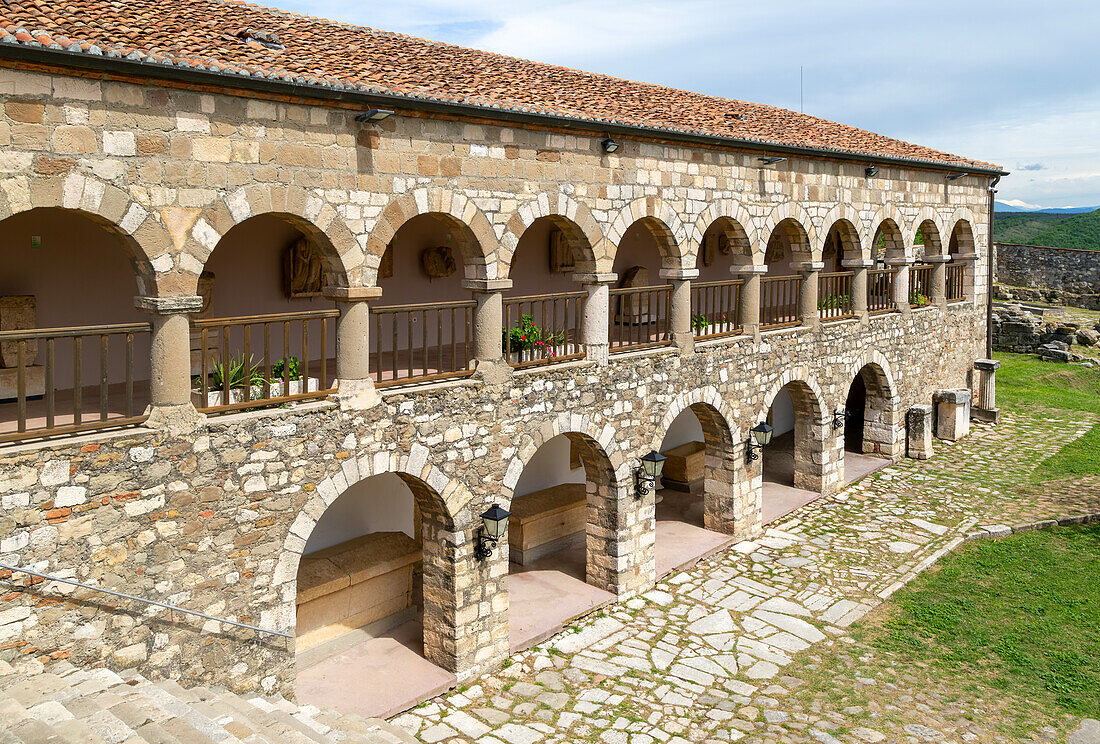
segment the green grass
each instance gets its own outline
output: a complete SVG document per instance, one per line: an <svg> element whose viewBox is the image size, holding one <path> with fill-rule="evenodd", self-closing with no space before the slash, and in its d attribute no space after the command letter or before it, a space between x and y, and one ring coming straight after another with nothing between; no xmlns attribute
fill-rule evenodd
<svg viewBox="0 0 1100 744"><path fill-rule="evenodd" d="M894 610L885 622L859 629L866 642L922 664L929 664L958 679L963 686L982 686L1052 710L1079 716L1100 717L1100 581L1100 524L1035 531L972 544L943 560L937 570L924 573L893 597Z"/></svg>
<svg viewBox="0 0 1100 744"><path fill-rule="evenodd" d="M1066 410L1100 413L1100 368L1042 362L1032 356L1000 353L996 357L1003 364L997 374L997 404L1009 408L1044 407ZM1069 443L1052 456L1038 465L1032 475L1034 480L1041 481L1100 474L1100 424L1094 426L1083 436Z"/></svg>

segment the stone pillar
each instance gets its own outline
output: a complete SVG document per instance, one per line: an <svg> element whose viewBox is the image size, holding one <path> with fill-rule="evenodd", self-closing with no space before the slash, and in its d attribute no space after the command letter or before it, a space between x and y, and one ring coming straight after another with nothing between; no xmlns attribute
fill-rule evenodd
<svg viewBox="0 0 1100 744"><path fill-rule="evenodd" d="M599 274L573 274L573 280L584 287L588 295L584 303L581 333L581 342L585 347L587 360L595 362L602 366L608 364L609 350L609 335L610 313L609 287L618 277L613 272Z"/></svg>
<svg viewBox="0 0 1100 744"><path fill-rule="evenodd" d="M954 389L952 390L939 390L934 394L933 399L936 406L936 436L940 439L951 441L958 441L969 434L970 409L971 395L969 389Z"/></svg>
<svg viewBox="0 0 1100 744"><path fill-rule="evenodd" d="M897 269L893 286L894 292L893 299L897 310L906 315L912 311L909 301L910 287L910 267L915 263L914 259L908 257L888 258L886 264Z"/></svg>
<svg viewBox="0 0 1100 744"><path fill-rule="evenodd" d="M999 410L996 406L996 382L995 378L996 372L1000 365L999 361L991 359L981 359L976 361L974 365L978 378L977 403L972 408L971 415L982 422L999 423Z"/></svg>
<svg viewBox="0 0 1100 744"><path fill-rule="evenodd" d="M911 407L906 418L907 430L907 456L914 459L930 459L933 455L933 405L923 404Z"/></svg>
<svg viewBox="0 0 1100 744"><path fill-rule="evenodd" d="M792 262L790 267L802 273L802 277L799 295L799 313L802 325L817 328L820 324L820 312L818 307L819 295L819 274L824 268L824 262Z"/></svg>
<svg viewBox="0 0 1100 744"><path fill-rule="evenodd" d="M699 276L698 269L661 269L659 275L671 285L669 307L669 328L670 338L683 354L693 354L694 336L692 325L691 280Z"/></svg>
<svg viewBox="0 0 1100 744"><path fill-rule="evenodd" d="M205 417L196 410L191 399L191 384L190 321L188 313L199 311L203 304L202 297L196 295L188 296L150 297L144 296L135 297L135 307L150 314L152 323L151 354L150 404L146 426L164 429L175 435L192 431L202 425Z"/></svg>
<svg viewBox="0 0 1100 744"><path fill-rule="evenodd" d="M380 399L370 375L369 360L369 343L370 317L368 301L381 297L381 287L325 287L324 297L335 302L340 313L336 326L336 398L342 410L362 410L377 404Z"/></svg>
<svg viewBox="0 0 1100 744"><path fill-rule="evenodd" d="M976 286L978 279L978 274L977 267L979 258L979 254L973 252L964 254L957 254L950 256L951 260L957 262L965 264L963 284L963 297L964 301L973 304L977 304L977 295ZM986 287L986 291L991 291L991 287Z"/></svg>
<svg viewBox="0 0 1100 744"><path fill-rule="evenodd" d="M937 255L925 255L924 261L933 266L932 275L931 297L930 298L932 304L936 305L942 309L946 309L947 301L946 283L947 269L947 265L951 260L949 256Z"/></svg>
<svg viewBox="0 0 1100 744"><path fill-rule="evenodd" d="M758 339L760 331L760 302L761 284L760 277L767 272L767 266L747 264L731 265L730 272L735 276L740 276L743 280L740 293L738 314L744 333Z"/></svg>
<svg viewBox="0 0 1100 744"><path fill-rule="evenodd" d="M874 266L874 259L858 259L842 260L842 267L853 272L851 283L851 293L852 309L855 316L861 320L868 319L868 270Z"/></svg>
<svg viewBox="0 0 1100 744"><path fill-rule="evenodd" d="M512 281L508 279L467 279L462 282L463 287L472 291L476 304L474 315L474 356L476 363L476 373L485 381L491 383L503 383L511 374L511 368L503 357L503 291L512 288Z"/></svg>

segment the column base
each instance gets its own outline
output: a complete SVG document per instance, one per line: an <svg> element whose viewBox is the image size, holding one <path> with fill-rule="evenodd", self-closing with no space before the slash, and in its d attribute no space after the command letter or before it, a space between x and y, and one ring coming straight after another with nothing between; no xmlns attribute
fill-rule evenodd
<svg viewBox="0 0 1100 744"><path fill-rule="evenodd" d="M1000 420L1001 411L999 408L993 409L984 409L975 407L971 409L971 418L983 422L997 424Z"/></svg>
<svg viewBox="0 0 1100 744"><path fill-rule="evenodd" d="M683 355L690 355L694 353L694 334L691 332L674 332L670 334L673 345L677 347Z"/></svg>
<svg viewBox="0 0 1100 744"><path fill-rule="evenodd" d="M357 411L366 410L373 407L381 402L381 396L375 387L373 380L367 379L354 379L336 380L337 391L330 397L337 402L341 411Z"/></svg>
<svg viewBox="0 0 1100 744"><path fill-rule="evenodd" d="M589 344L585 345L586 359L591 362L594 362L600 366L607 366L609 362L609 345L605 344Z"/></svg>
<svg viewBox="0 0 1100 744"><path fill-rule="evenodd" d="M477 361L474 378L489 386L502 386L510 384L514 372L513 368L502 359L482 359Z"/></svg>
<svg viewBox="0 0 1100 744"><path fill-rule="evenodd" d="M176 436L191 433L205 426L207 416L199 412L189 401L188 403L176 405L150 406L146 409L147 418L144 425L149 428L165 431L172 436Z"/></svg>

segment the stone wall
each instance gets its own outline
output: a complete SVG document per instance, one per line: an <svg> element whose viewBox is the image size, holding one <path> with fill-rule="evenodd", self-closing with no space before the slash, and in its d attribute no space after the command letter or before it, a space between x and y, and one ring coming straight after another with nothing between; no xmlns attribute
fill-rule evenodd
<svg viewBox="0 0 1100 744"><path fill-rule="evenodd" d="M836 488L842 477L843 431L831 427L832 411L842 408L852 379L869 363L884 391L880 410L893 420L893 442L900 442L904 410L930 400L935 389L967 387L973 359L981 357L984 322L980 309L963 304L764 333L758 343L744 336L701 344L690 354L674 348L614 356L607 366L578 362L513 374L501 387L475 380L384 393L381 404L364 412L343 412L329 404L211 418L200 431L175 438L161 431L136 430L5 451L0 456L0 560L273 629L293 632L296 564L312 527L348 484L381 472L397 472L412 486L425 518L425 626L430 659L466 678L507 657L506 550L483 562L472 556L478 516L492 501L507 506L524 464L540 444L563 432L585 445L586 466L605 469L596 484L602 548L600 582L625 597L653 584L654 496L635 501L630 473L641 455L658 446L672 420L688 406L701 412L708 438L708 510L726 515L728 532L749 536L759 529L760 474L746 465L744 443L781 385L794 382L811 437L801 445L811 450L825 493ZM10 590L0 599L0 655L68 656L78 663L136 668L159 677L293 694L294 643L133 605L83 590L38 584L26 591Z"/></svg>
<svg viewBox="0 0 1100 744"><path fill-rule="evenodd" d="M995 281L998 285L996 295L1002 298L1023 301L1039 301L1100 310L1100 251L1078 250L1015 244L997 243L995 247Z"/></svg>

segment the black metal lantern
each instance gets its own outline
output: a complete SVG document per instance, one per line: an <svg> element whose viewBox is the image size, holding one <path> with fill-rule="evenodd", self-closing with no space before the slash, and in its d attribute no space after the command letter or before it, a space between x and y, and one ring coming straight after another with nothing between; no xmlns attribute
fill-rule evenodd
<svg viewBox="0 0 1100 744"><path fill-rule="evenodd" d="M497 504L493 504L487 511L481 514L482 525L479 531L477 542L475 546L475 556L480 559L485 559L491 556L494 549L507 532L510 513Z"/></svg>
<svg viewBox="0 0 1100 744"><path fill-rule="evenodd" d="M832 425L835 430L838 430L844 427L847 419L850 415L849 411L845 409L838 409L834 414Z"/></svg>
<svg viewBox="0 0 1100 744"><path fill-rule="evenodd" d="M608 137L601 141L601 145L605 152L609 153L614 153L620 149L620 144L611 138Z"/></svg>
<svg viewBox="0 0 1100 744"><path fill-rule="evenodd" d="M750 430L750 439L747 445L747 458L750 462L760 459L760 451L771 442L774 428L765 422L761 422Z"/></svg>
<svg viewBox="0 0 1100 744"><path fill-rule="evenodd" d="M636 498L640 498L650 493L655 486L656 481L661 475L666 457L658 452L652 451L641 458L641 467L635 470Z"/></svg>

